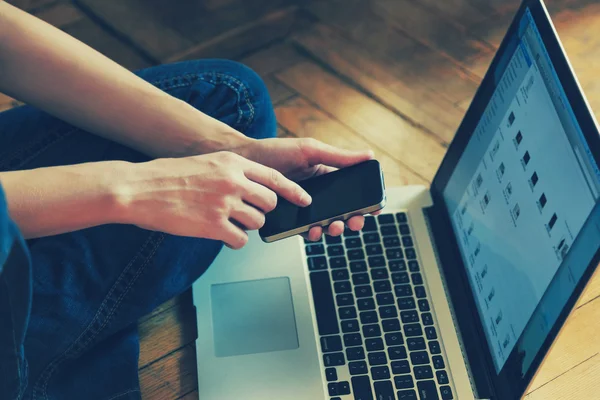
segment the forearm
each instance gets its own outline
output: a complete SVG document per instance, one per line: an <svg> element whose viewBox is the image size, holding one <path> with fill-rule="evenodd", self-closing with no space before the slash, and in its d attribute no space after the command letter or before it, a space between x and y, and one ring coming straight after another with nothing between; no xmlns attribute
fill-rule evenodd
<svg viewBox="0 0 600 400"><path fill-rule="evenodd" d="M105 224L126 222L120 200L116 177L123 176L128 163L117 161L108 162L93 163L0 173L0 183L4 188L10 215L26 238L33 238L64 233Z"/></svg>
<svg viewBox="0 0 600 400"><path fill-rule="evenodd" d="M176 153L205 153L233 147L248 140L241 134L200 112L191 106L161 91L84 44L48 24L21 11L0 0L0 91L40 108L78 127L154 156L177 155Z"/></svg>

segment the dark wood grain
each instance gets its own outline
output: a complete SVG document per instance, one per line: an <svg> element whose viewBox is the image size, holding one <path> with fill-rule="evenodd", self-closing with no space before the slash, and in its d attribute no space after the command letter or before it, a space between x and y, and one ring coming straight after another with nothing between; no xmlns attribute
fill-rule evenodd
<svg viewBox="0 0 600 400"><path fill-rule="evenodd" d="M67 26L86 18L79 8L70 3L59 2L61 3L56 3L48 7L45 7L38 11L33 13L33 15L53 25L62 29Z"/></svg>
<svg viewBox="0 0 600 400"><path fill-rule="evenodd" d="M164 357L139 370L139 375L141 384L142 398L146 400L155 400L176 399L189 393L197 388L197 374L196 353L194 345L189 345Z"/></svg>

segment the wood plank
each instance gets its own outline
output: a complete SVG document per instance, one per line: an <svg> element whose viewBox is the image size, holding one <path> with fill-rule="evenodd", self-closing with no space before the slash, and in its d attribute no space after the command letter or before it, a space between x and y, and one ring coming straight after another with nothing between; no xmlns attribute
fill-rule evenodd
<svg viewBox="0 0 600 400"><path fill-rule="evenodd" d="M273 104L275 106L284 101L296 95L296 92L291 89L277 80L272 76L268 76L263 79L268 90Z"/></svg>
<svg viewBox="0 0 600 400"><path fill-rule="evenodd" d="M148 400L155 400L176 399L196 389L197 389L197 374L196 353L194 345L189 345L155 362L140 370L139 375L141 390L143 399Z"/></svg>
<svg viewBox="0 0 600 400"><path fill-rule="evenodd" d="M61 0L5 0L9 3L23 10L31 12L42 8L59 2Z"/></svg>
<svg viewBox="0 0 600 400"><path fill-rule="evenodd" d="M195 390L179 398L179 400L198 400L199 398L199 394L197 390Z"/></svg>
<svg viewBox="0 0 600 400"><path fill-rule="evenodd" d="M362 137L303 98L297 97L280 104L275 111L280 125L287 131L291 132L294 136L303 138L309 137L337 147L353 150L373 149L376 158L381 164L384 171L387 186L398 186L410 184L418 184L427 185L426 181L417 175L385 151L376 143Z"/></svg>
<svg viewBox="0 0 600 400"><path fill-rule="evenodd" d="M495 10L488 7L478 7L481 5L476 3L475 4L468 0L446 0L442 1L436 0L419 0L419 2L428 8L444 16L454 22L459 24L464 27L468 27L474 24L479 23L487 19Z"/></svg>
<svg viewBox="0 0 600 400"><path fill-rule="evenodd" d="M23 104L17 100L13 99L13 98L8 96L1 93L0 94L0 112L1 112Z"/></svg>
<svg viewBox="0 0 600 400"><path fill-rule="evenodd" d="M312 28L300 34L294 35L294 41L313 56L358 86L381 103L394 110L428 131L436 135L445 143L450 143L464 114L461 110L456 108L443 94L423 84L420 74L409 62L396 64L388 61L374 59L369 53L343 37L327 26L322 24L315 24Z"/></svg>
<svg viewBox="0 0 600 400"><path fill-rule="evenodd" d="M280 72L275 76L293 89L317 105L324 111L333 116L369 141L375 142L399 159L413 171L427 181L432 179L445 152L445 148L433 135L427 134L374 100L347 85L315 64L306 62Z"/></svg>
<svg viewBox="0 0 600 400"><path fill-rule="evenodd" d="M153 317L158 314L163 312L179 304L179 303L183 303L192 304L192 292L190 288L182 294L171 299L160 305L150 313L140 319L139 323L140 322Z"/></svg>
<svg viewBox="0 0 600 400"><path fill-rule="evenodd" d="M240 62L241 62L252 69L260 75L264 77L296 64L306 59L290 44L286 42L279 42L251 54L241 59Z"/></svg>
<svg viewBox="0 0 600 400"><path fill-rule="evenodd" d="M34 13L33 15L58 28L63 28L80 20L85 18L85 16L78 8L71 4L67 3L58 3Z"/></svg>

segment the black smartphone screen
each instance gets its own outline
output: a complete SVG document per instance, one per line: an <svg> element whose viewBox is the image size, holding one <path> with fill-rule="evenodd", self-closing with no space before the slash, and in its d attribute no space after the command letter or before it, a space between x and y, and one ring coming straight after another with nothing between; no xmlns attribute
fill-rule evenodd
<svg viewBox="0 0 600 400"><path fill-rule="evenodd" d="M299 207L282 198L278 197L278 203L275 209L266 215L265 225L260 229L260 235L264 238L312 224L379 204L384 200L384 188L383 179L379 162L375 160L370 160L362 163L303 181L298 183L312 196L312 203L307 207Z"/></svg>

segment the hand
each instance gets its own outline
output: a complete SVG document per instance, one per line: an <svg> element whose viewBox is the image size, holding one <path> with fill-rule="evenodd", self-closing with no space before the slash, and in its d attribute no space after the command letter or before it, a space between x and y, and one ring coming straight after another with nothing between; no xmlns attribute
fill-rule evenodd
<svg viewBox="0 0 600 400"><path fill-rule="evenodd" d="M372 159L374 154L370 151L355 152L337 148L313 139L269 139L251 142L231 150L247 158L277 170L290 179L297 181L333 171L337 168L342 168ZM344 232L344 221L335 221L327 229L328 235L339 236ZM349 229L359 231L364 225L364 216L357 216L349 219L346 223ZM323 232L322 227L313 227L308 234L309 240L319 240Z"/></svg>
<svg viewBox="0 0 600 400"><path fill-rule="evenodd" d="M118 191L125 208L126 222L147 229L161 231L177 235L221 240L231 248L238 249L244 246L249 239L245 230L256 230L263 226L266 213L275 209L278 195L299 206L305 206L311 203L310 196L298 185L274 169L249 160L231 152L220 152L198 156L169 159L161 159L139 164L131 164Z"/></svg>

